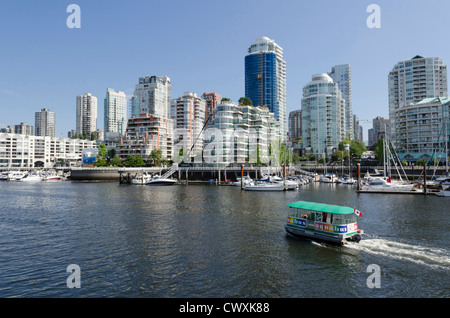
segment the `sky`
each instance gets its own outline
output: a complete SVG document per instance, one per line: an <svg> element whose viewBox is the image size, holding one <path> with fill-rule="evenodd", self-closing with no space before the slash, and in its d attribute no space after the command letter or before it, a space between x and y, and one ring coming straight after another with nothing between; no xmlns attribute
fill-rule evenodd
<svg viewBox="0 0 450 318"><path fill-rule="evenodd" d="M244 58L251 43L261 36L268 36L283 48L286 62L287 90L287 113L301 108L302 88L310 81L313 74L329 72L334 65L350 63L352 71L352 94L353 112L359 118L364 129L364 140L367 140L367 130L376 116L388 117L388 74L397 62L416 56L439 57L447 64L450 60L449 24L450 0L398 0L394 1L374 0L317 0L313 1L293 0L161 0L107 0L0 0L0 128L25 122L34 126L34 113L45 107L56 113L56 137L66 137L69 130L75 129L76 96L89 92L98 98L98 128L103 129L103 103L107 88L124 91L128 96L132 95L139 78L146 75L169 76L172 84L172 98L181 97L186 90L200 95L206 92L216 92L235 101L244 95ZM81 8L81 28L68 28L66 21L71 14L66 8L73 3ZM373 12L366 12L369 4L377 4L380 9L380 28L368 28L366 21Z"/></svg>

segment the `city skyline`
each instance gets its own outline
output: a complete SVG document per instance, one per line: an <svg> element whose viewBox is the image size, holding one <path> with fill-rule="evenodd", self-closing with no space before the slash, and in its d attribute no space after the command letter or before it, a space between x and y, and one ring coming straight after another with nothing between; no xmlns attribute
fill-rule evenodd
<svg viewBox="0 0 450 318"><path fill-rule="evenodd" d="M33 123L33 114L43 108L48 108L57 115L56 137L64 136L76 127L74 98L88 91L102 100L108 87L125 92L128 98L132 97L137 78L154 75L170 77L172 82L172 96L182 96L183 92L190 91L200 95L206 92L215 92L236 102L245 95L244 57L247 53L248 45L258 37L267 36L281 46L286 63L287 93L287 115L292 111L300 109L303 85L307 84L314 73L330 72L333 65L350 64L352 68L352 90L353 112L360 119L366 141L372 118L379 116L388 117L388 74L397 63L415 56L437 57L448 63L448 51L442 42L440 30L445 28L445 10L450 4L440 1L430 1L428 6L413 10L418 1L408 1L408 15L402 15L405 1L393 3L378 1L381 11L381 29L371 29L366 26L368 0L359 3L328 2L326 7L318 3L281 2L279 6L270 6L268 1L256 1L217 3L199 1L159 3L136 1L132 4L112 1L105 4L76 1L81 9L81 29L69 29L66 25L68 1L38 3L25 1L18 3L6 3L0 15L0 38L6 43L0 68L0 128L23 122ZM152 25L162 25L170 15L168 22L146 42L140 40L145 31L146 19L153 18ZM272 15L273 23L252 23L249 17ZM204 18L194 22L186 12L191 12ZM323 44L323 37L330 33L337 35ZM93 46L96 50L85 50L78 42ZM98 128L104 128L103 116L99 116ZM122 48L116 44L121 38L126 40ZM206 14L216 9L220 17ZM127 23L114 23L120 19ZM103 113L100 106L97 113Z"/></svg>

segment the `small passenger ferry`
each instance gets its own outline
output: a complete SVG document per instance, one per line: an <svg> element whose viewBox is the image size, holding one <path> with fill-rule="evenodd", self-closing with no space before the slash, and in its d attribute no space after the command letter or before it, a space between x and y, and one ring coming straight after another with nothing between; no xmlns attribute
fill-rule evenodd
<svg viewBox="0 0 450 318"><path fill-rule="evenodd" d="M361 212L355 209L348 207L318 203L303 201L299 201L286 205L292 209L287 218L287 223L284 227L288 233L295 236L301 236L319 240L324 240L343 245L349 241L359 242L362 238L363 230L359 229L357 225L356 216L362 216Z"/></svg>

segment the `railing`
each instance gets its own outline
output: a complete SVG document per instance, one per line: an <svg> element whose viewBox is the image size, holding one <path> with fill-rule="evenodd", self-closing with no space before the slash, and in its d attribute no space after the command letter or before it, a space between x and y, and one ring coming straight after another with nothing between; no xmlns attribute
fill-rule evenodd
<svg viewBox="0 0 450 318"><path fill-rule="evenodd" d="M178 171L178 166L179 165L175 164L163 175L162 176L163 179L170 177L171 175L177 171Z"/></svg>

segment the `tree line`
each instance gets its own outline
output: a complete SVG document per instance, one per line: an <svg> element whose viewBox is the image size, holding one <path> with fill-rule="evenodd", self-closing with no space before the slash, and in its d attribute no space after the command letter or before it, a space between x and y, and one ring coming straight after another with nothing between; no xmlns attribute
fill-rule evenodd
<svg viewBox="0 0 450 318"><path fill-rule="evenodd" d="M135 156L130 154L125 160L121 160L119 156L116 153L115 148L108 151L105 145L101 144L97 155L94 164L97 167L115 166L130 167L156 166L160 166L162 164L169 164L169 161L165 158L162 157L162 151L158 149L154 149L147 158L143 158L140 154Z"/></svg>

